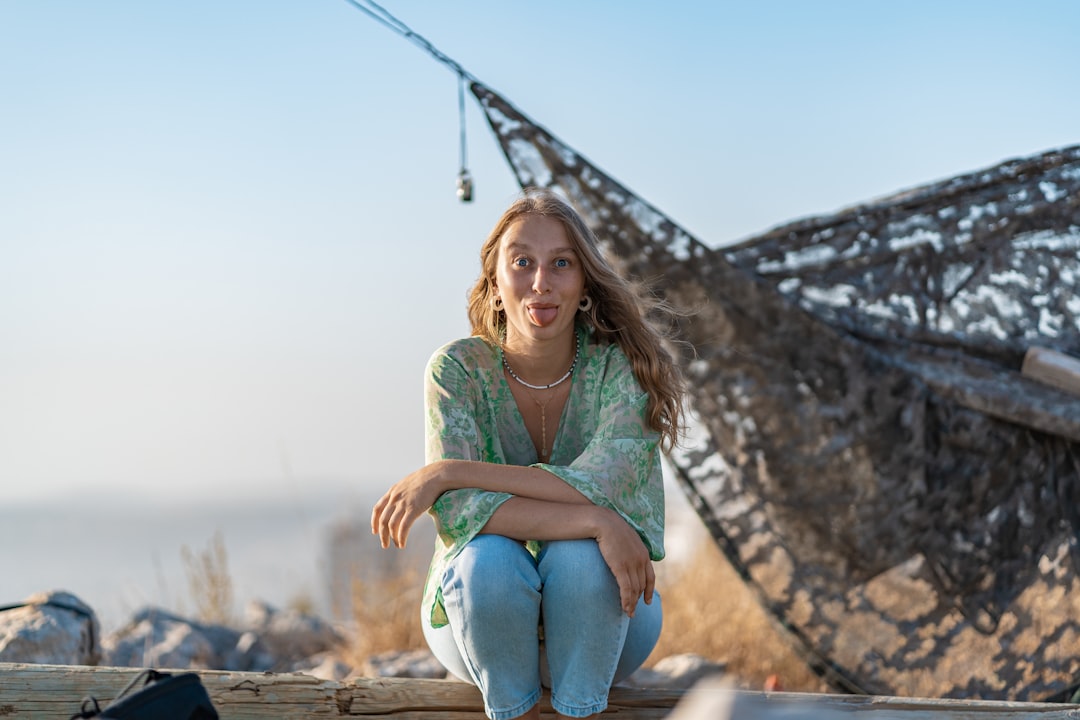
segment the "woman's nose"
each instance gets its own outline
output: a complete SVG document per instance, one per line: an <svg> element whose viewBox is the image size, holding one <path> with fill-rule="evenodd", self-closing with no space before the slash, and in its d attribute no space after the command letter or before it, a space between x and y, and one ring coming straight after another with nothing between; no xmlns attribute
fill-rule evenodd
<svg viewBox="0 0 1080 720"><path fill-rule="evenodd" d="M535 271L533 283L533 291L538 294L546 294L550 289L548 278L548 274L546 270L543 266L539 266Z"/></svg>

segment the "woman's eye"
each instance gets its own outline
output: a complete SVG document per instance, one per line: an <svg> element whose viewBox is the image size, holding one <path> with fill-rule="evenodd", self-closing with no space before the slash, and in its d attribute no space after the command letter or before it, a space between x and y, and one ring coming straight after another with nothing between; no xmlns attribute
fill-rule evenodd
<svg viewBox="0 0 1080 720"><path fill-rule="evenodd" d="M527 258L521 257L513 259L513 265L520 267L527 267L529 262Z"/></svg>
<svg viewBox="0 0 1080 720"><path fill-rule="evenodd" d="M569 260L565 258L560 258L555 261L555 266L559 268L566 268L570 266Z"/></svg>

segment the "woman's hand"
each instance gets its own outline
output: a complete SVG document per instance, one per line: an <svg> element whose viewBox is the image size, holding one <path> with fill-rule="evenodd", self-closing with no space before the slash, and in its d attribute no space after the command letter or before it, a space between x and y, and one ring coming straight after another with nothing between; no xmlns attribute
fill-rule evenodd
<svg viewBox="0 0 1080 720"><path fill-rule="evenodd" d="M603 557L618 583L622 608L628 616L633 617L639 597L643 596L647 605L652 603L655 580L655 574L648 550L638 534L623 518L613 511L604 514L604 521L596 537L596 541Z"/></svg>
<svg viewBox="0 0 1080 720"><path fill-rule="evenodd" d="M410 529L418 517L429 509L446 489L442 485L442 460L423 467L407 476L391 487L374 506L371 519L371 532L379 536L382 548L388 548L391 541L399 548L404 548Z"/></svg>

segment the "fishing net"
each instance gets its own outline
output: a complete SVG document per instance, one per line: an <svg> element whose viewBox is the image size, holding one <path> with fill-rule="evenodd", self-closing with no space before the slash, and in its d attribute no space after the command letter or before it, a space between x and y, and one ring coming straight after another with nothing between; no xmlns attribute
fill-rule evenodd
<svg viewBox="0 0 1080 720"><path fill-rule="evenodd" d="M553 186L573 202L626 272L647 282L683 315L678 328L693 420L687 442L671 456L682 485L716 541L813 669L838 690L874 694L1020 700L1068 699L1080 678L1080 620L1078 483L1080 479L1080 399L1021 374L1022 357L1032 345L1080 356L1080 147L1058 150L915 189L836 213L784 225L735 246L712 250L479 83L471 85L521 186Z"/></svg>

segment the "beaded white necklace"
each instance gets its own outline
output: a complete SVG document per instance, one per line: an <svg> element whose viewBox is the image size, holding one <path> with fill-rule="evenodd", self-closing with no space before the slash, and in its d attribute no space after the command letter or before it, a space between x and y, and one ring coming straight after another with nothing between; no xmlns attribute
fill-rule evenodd
<svg viewBox="0 0 1080 720"><path fill-rule="evenodd" d="M503 364L509 375L519 383L528 388L535 390L545 390L553 388L559 385L571 377L576 367L578 361L580 350L580 345L575 336L575 353L571 365L565 374L557 380L551 383L544 385L534 385L524 380L516 374L509 364L504 353L502 355Z"/></svg>
<svg viewBox="0 0 1080 720"><path fill-rule="evenodd" d="M541 436L540 445L537 449L538 460L542 463L547 463L551 458L547 446L546 411L547 406L555 397L557 393L551 395L546 401L542 402L532 394L530 390L545 390L554 388L568 379L574 373L580 352L580 343L575 335L575 354L571 365L567 372L559 379L547 385L535 385L525 381L515 373L508 363L504 353L502 356L503 364L508 374L515 380L526 388L527 393L540 410L541 430Z"/></svg>

